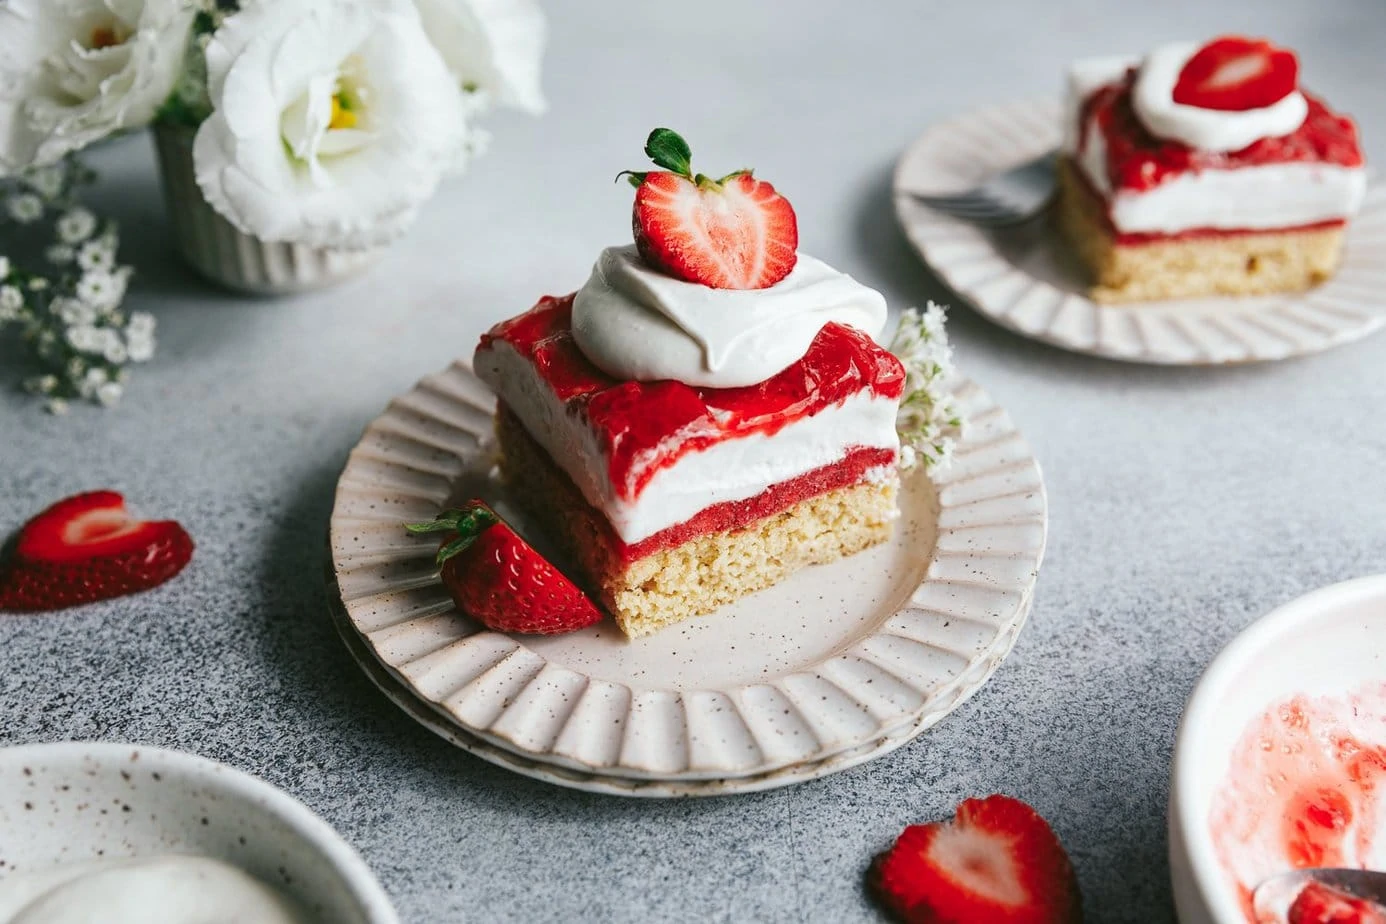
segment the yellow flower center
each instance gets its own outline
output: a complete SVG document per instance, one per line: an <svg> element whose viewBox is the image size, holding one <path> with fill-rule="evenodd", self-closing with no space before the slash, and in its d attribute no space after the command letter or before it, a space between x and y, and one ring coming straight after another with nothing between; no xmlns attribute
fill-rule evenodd
<svg viewBox="0 0 1386 924"><path fill-rule="evenodd" d="M116 25L107 25L94 28L90 36L88 46L89 50L98 50L120 45L129 37L122 34Z"/></svg>
<svg viewBox="0 0 1386 924"><path fill-rule="evenodd" d="M357 123L357 115L353 110L350 102L341 91L331 97L331 114L328 127L332 129L343 129L354 128Z"/></svg>

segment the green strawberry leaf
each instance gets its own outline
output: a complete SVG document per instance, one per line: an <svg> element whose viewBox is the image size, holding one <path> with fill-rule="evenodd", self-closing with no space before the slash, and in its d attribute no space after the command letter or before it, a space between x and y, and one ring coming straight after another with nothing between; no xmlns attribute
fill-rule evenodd
<svg viewBox="0 0 1386 924"><path fill-rule="evenodd" d="M656 128L650 133L645 146L645 152L656 165L684 177L691 177L691 150L682 137L669 128Z"/></svg>

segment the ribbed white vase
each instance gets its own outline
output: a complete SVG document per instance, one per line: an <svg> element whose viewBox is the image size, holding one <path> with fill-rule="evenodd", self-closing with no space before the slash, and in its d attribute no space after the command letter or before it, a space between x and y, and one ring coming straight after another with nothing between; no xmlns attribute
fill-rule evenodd
<svg viewBox="0 0 1386 924"><path fill-rule="evenodd" d="M363 250L331 250L284 242L266 242L238 230L207 203L196 182L192 154L193 130L180 126L156 125L154 131L161 170L167 210L172 224L177 251L183 259L204 277L234 290L261 295L287 294L330 286L357 275L379 261L386 248L380 247Z"/></svg>

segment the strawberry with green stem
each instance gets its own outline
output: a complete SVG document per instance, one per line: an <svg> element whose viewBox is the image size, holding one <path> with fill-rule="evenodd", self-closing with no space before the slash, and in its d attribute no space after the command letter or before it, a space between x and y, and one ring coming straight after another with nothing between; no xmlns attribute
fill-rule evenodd
<svg viewBox="0 0 1386 924"><path fill-rule="evenodd" d="M632 218L635 242L646 264L685 281L723 289L757 289L769 287L785 278L796 265L798 240L797 221L792 205L769 183L755 178L750 169L738 170L716 179L691 171L691 149L681 136L667 128L657 128L649 135L644 151L661 170L623 173L637 189Z"/></svg>
<svg viewBox="0 0 1386 924"><path fill-rule="evenodd" d="M483 501L473 499L460 507L442 512L433 521L406 525L408 531L418 534L441 532L446 534L436 556L443 581L459 610L495 631L535 634L554 634L574 631L601 621L602 613L586 595L525 541Z"/></svg>

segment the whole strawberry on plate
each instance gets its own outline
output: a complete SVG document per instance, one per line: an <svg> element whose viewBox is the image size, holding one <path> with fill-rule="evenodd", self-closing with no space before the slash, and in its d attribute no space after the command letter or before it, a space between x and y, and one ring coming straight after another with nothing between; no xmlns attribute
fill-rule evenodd
<svg viewBox="0 0 1386 924"><path fill-rule="evenodd" d="M692 172L690 148L681 136L667 128L657 128L649 135L644 151L661 170L625 173L637 189L633 210L633 231L640 254L649 265L679 279L723 289L757 289L772 286L790 273L797 260L797 220L792 206L770 183L755 178L749 169L738 170L716 179Z"/></svg>
<svg viewBox="0 0 1386 924"><path fill-rule="evenodd" d="M1075 873L1061 843L1043 818L1026 803L1001 794L966 800L958 806L954 820L907 827L890 850L874 864L872 885L890 910L908 924L1078 924L1082 921L1081 898Z"/></svg>
<svg viewBox="0 0 1386 924"><path fill-rule="evenodd" d="M460 508L446 510L430 522L406 525L414 533L447 532L437 556L441 577L459 610L496 631L535 634L555 634L573 631L601 621L602 613L588 597L521 537L481 500L471 500Z"/></svg>
<svg viewBox="0 0 1386 924"><path fill-rule="evenodd" d="M127 511L123 496L113 491L104 490L81 494L59 501L31 519L21 530L0 578L0 610L30 611L53 610L151 589L178 574L190 561L195 544L178 522L137 520Z"/></svg>

